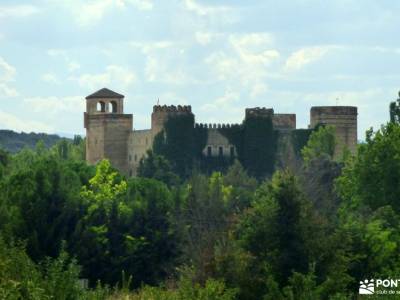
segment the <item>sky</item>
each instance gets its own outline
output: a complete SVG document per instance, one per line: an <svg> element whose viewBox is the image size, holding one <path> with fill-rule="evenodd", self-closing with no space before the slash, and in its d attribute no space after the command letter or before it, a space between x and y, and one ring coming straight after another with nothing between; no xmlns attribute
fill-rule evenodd
<svg viewBox="0 0 400 300"><path fill-rule="evenodd" d="M66 135L84 134L83 117L86 96L104 87L125 95L125 113L133 113L134 129L150 128L151 107L159 100L160 104L190 104L198 123L239 123L243 120L245 107L273 107L276 113L297 113L297 128L308 128L310 107L325 105L349 105L358 107L359 140L364 139L365 131L371 127L377 129L389 119L388 104L397 98L400 87L400 1L376 0L333 0L329 1L283 0L81 0L52 0L34 1L0 0L0 129L11 129L15 131L57 133Z"/></svg>

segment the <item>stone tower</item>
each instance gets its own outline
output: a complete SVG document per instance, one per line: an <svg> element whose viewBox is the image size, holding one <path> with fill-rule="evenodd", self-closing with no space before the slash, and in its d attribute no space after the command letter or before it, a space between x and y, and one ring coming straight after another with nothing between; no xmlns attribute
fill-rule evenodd
<svg viewBox="0 0 400 300"><path fill-rule="evenodd" d="M84 126L86 129L86 159L88 163L93 164L104 158L109 159L112 165L127 175L128 169L127 159L128 155L128 139L132 129L132 114L124 114L123 109L123 102L124 96L105 88L104 88L86 97L86 111L84 114Z"/></svg>
<svg viewBox="0 0 400 300"><path fill-rule="evenodd" d="M194 116L191 110L191 106L180 106L182 105L174 106L175 105L170 106L166 106L154 105L153 108L153 112L151 118L151 126L152 132L154 137L161 131L163 130L165 125L169 118L171 118L184 115L189 116L192 120L192 125L194 128Z"/></svg>
<svg viewBox="0 0 400 300"><path fill-rule="evenodd" d="M336 131L336 141L337 143L335 151L335 157L340 157L342 154L345 148L349 149L353 154L356 152L357 146L357 107L347 106L320 106L318 107L312 107L310 115L310 127L313 128L319 124L327 125L331 125L335 127Z"/></svg>

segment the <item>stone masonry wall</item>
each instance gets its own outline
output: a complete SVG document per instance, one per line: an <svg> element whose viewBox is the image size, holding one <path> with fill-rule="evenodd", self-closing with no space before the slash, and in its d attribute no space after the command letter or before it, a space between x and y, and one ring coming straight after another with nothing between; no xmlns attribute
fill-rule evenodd
<svg viewBox="0 0 400 300"><path fill-rule="evenodd" d="M342 155L343 151L346 147L348 149L353 153L355 153L357 148L357 107L343 106L330 106L326 107L311 107L310 123L310 127L313 128L319 124L333 125L336 130L336 139L337 143L335 151L335 157L338 158Z"/></svg>

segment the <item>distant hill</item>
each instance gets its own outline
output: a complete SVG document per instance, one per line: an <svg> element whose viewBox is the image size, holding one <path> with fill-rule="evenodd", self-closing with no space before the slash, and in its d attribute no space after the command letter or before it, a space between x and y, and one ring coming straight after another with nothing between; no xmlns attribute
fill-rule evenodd
<svg viewBox="0 0 400 300"><path fill-rule="evenodd" d="M32 133L18 133L11 130L0 130L0 147L12 153L16 153L26 147L30 148L34 148L39 141L42 140L46 147L51 147L61 139L64 139L59 136L54 134L36 133L30 132Z"/></svg>

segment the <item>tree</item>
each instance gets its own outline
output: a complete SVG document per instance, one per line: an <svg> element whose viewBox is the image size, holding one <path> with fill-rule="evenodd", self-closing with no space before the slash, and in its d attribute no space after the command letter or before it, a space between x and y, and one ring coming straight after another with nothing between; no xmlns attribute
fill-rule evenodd
<svg viewBox="0 0 400 300"><path fill-rule="evenodd" d="M231 200L229 204L233 212L237 212L248 207L250 204L253 195L257 187L258 183L256 179L252 177L248 176L245 170L239 161L235 160L232 166L228 170L226 174L223 179L224 185L232 187L231 196Z"/></svg>
<svg viewBox="0 0 400 300"><path fill-rule="evenodd" d="M399 97L397 100L390 103L390 121L394 123L400 123L400 90L399 92Z"/></svg>
<svg viewBox="0 0 400 300"><path fill-rule="evenodd" d="M140 164L138 170L138 176L142 177L151 178L158 180L163 182L169 186L174 186L178 185L179 181L179 177L173 172L170 164L168 160L162 156L156 154L149 150L146 155L146 157L140 160Z"/></svg>
<svg viewBox="0 0 400 300"><path fill-rule="evenodd" d="M78 218L79 192L81 184L81 177L70 165L59 160L47 151L36 154L29 151L16 155L12 160L8 176L4 180L4 194L5 204L9 209L13 225L14 235L21 239L27 239L27 253L36 261L46 256L56 257L60 250L62 240L68 239Z"/></svg>
<svg viewBox="0 0 400 300"><path fill-rule="evenodd" d="M326 156L332 159L335 153L335 147L336 143L335 138L335 127L327 125L325 126L320 126L317 130L312 132L306 146L301 150L302 156L305 164L308 165L311 160L322 157L322 156Z"/></svg>
<svg viewBox="0 0 400 300"><path fill-rule="evenodd" d="M83 202L83 215L78 223L75 235L75 242L72 248L78 257L83 266L83 275L90 279L93 284L99 279L103 282L114 284L119 280L121 269L134 278L134 286L139 286L143 283L156 284L166 275L177 254L176 246L177 242L176 233L171 218L174 206L170 192L164 184L153 179L141 178L133 178L126 182L111 166L108 160L103 160L97 165L96 174L82 190L81 195Z"/></svg>
<svg viewBox="0 0 400 300"><path fill-rule="evenodd" d="M307 233L305 230L307 228L306 224L310 218L307 208L307 204L297 184L296 178L287 171L278 171L273 176L271 181L264 183L257 191L255 195L255 201L250 211L244 217L240 225L238 233L241 237L243 247L258 258L260 263L265 262L268 269L274 276L281 287L285 284L293 271L304 273L308 271L309 257L306 241Z"/></svg>
<svg viewBox="0 0 400 300"><path fill-rule="evenodd" d="M389 123L374 133L371 129L367 134L365 144L360 145L357 156L346 164L342 174L338 180L338 191L349 207L355 207L368 206L373 210L386 205L391 205L396 212L400 212L400 203L399 199L400 191L400 124L396 123Z"/></svg>

